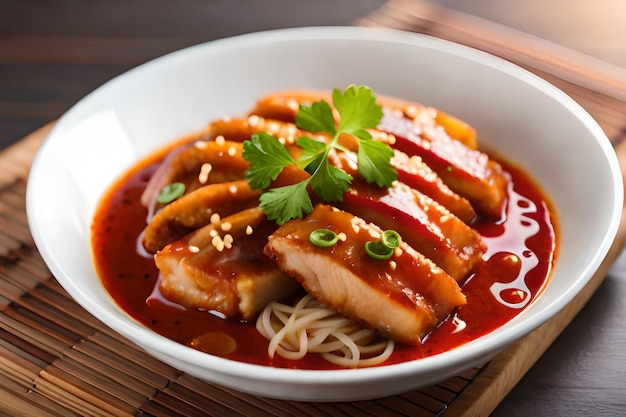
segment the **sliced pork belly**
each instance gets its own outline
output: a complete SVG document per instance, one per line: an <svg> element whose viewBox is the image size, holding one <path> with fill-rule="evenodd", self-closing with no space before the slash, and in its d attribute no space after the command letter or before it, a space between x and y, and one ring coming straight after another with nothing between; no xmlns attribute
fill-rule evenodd
<svg viewBox="0 0 626 417"><path fill-rule="evenodd" d="M280 120L280 121L293 123L300 105L309 105L314 102L321 101L332 103L331 93L311 90L291 90L274 93L258 99L255 106L249 113L249 115L255 115L269 119Z"/></svg>
<svg viewBox="0 0 626 417"><path fill-rule="evenodd" d="M429 126L440 130L446 133L446 135L462 143L466 146L472 149L477 149L477 141L475 129L465 122L438 109L413 102L391 97L381 97L379 100L383 106L384 112L388 113L395 112L401 114L403 118L410 120L416 125Z"/></svg>
<svg viewBox="0 0 626 417"><path fill-rule="evenodd" d="M460 141L469 147L475 149L477 145L476 133L473 127L463 121L440 110L432 107L427 107L419 103L392 97L378 96L377 100L383 108L393 111L401 111L404 117L413 120L421 124L430 124L442 127L450 137ZM286 122L293 122L301 104L309 105L317 101L325 101L332 105L332 93L308 90L289 90L271 94L258 100L255 106L248 114L255 115L269 119L274 119Z"/></svg>
<svg viewBox="0 0 626 417"><path fill-rule="evenodd" d="M275 267L263 253L267 235L277 227L273 224L267 221L262 211L257 208L251 208L227 217L218 222L206 226L168 245L155 255L155 262L160 271L159 290L166 299L189 308L217 311L226 316L247 320L251 319L270 302L283 298L299 288L298 284Z"/></svg>
<svg viewBox="0 0 626 417"><path fill-rule="evenodd" d="M349 317L383 333L402 343L418 345L423 337L452 312L454 308L465 304L466 300L455 280L430 260L403 242L390 259L383 260L370 257L366 252L364 246L366 242L380 239L382 229L351 214L326 205L317 205L311 213L303 219L289 221L275 231L269 238L265 251L283 272L291 276L319 301ZM310 233L318 229L329 229L344 237L331 247L323 248L313 245L309 239Z"/></svg>
<svg viewBox="0 0 626 417"><path fill-rule="evenodd" d="M192 191L206 184L225 182L243 179L244 173L250 165L242 158L242 143L228 141L222 140L209 141L201 140L172 151L171 155L168 155L153 176L142 197L142 203L147 207L167 184L178 182L185 184L186 193Z"/></svg>
<svg viewBox="0 0 626 417"><path fill-rule="evenodd" d="M366 183L359 174L356 167L350 164L349 159L345 153L333 153L331 162L354 177L351 189L344 194L342 202L337 203L337 206L385 229L392 229L400 232L411 246L432 260L460 283L482 260L482 255L486 251L486 247L479 234L438 201L403 182L403 177L410 177L407 173L398 175L400 179L388 188L382 188ZM442 199L445 195L442 191L434 191L435 195Z"/></svg>
<svg viewBox="0 0 626 417"><path fill-rule="evenodd" d="M435 172L418 156L410 156L398 150L394 150L394 155L389 162L398 174L398 180L403 183L432 198L464 222L469 224L476 218L477 214L469 201L451 190ZM356 162L344 152L333 152L329 153L330 163L343 170L354 177L360 176ZM356 150L356 145L344 139L342 145L351 150Z"/></svg>
<svg viewBox="0 0 626 417"><path fill-rule="evenodd" d="M258 132L265 132L275 137L285 145L290 145L294 143L297 138L303 134L303 133L295 124L269 119L255 115L252 115L246 118L224 118L216 120L210 123L209 129L213 137L222 137L229 141L240 142L250 139L251 135Z"/></svg>
<svg viewBox="0 0 626 417"><path fill-rule="evenodd" d="M506 185L508 181L500 165L485 154L462 143L450 137L445 130L435 125L424 124L420 125L398 113L386 111L384 117L379 126L381 130L392 134L394 137L389 144L394 148L403 152L410 156L417 155L436 172L453 191L469 200L478 213L494 218L500 218L506 198Z"/></svg>
<svg viewBox="0 0 626 417"><path fill-rule="evenodd" d="M479 234L431 198L400 182L387 189L383 189L354 181L352 187L344 196L343 202L337 203L339 207L383 228L397 230L406 242L433 261L456 280L461 283L476 267L482 260L486 247Z"/></svg>
<svg viewBox="0 0 626 417"><path fill-rule="evenodd" d="M213 219L230 215L241 210L259 205L258 198L262 191L251 189L246 180L237 181L206 185L168 204L153 217L146 228L143 245L148 252L153 253L162 248L167 244L176 240L198 228L208 224Z"/></svg>
<svg viewBox="0 0 626 417"><path fill-rule="evenodd" d="M443 181L440 176L436 173L418 156L414 156L410 157L404 153L396 150L391 160L391 164L397 171L399 180L420 192L429 196L443 206L460 219L466 223L471 223L476 217L476 212L471 204L467 199L452 191Z"/></svg>

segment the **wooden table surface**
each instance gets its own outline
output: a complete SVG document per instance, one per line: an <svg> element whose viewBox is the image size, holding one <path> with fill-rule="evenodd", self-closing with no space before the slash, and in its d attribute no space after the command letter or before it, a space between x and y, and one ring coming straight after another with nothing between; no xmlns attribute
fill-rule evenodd
<svg viewBox="0 0 626 417"><path fill-rule="evenodd" d="M63 0L0 0L0 150L55 119L83 96L104 82L141 63L174 50L200 42L253 31L285 27L316 25L349 25L384 4L384 0L87 0L80 1ZM589 303L536 364L494 411L493 416L519 416L626 415L626 279L626 254L618 261ZM460 1L439 1L447 6L465 9L522 29L536 30L536 34L546 37L554 35L554 40L611 63L618 69L626 67L626 34L618 28L626 28L626 18L622 17L621 26L615 23L617 3L607 0L586 3L595 12L586 14L600 20L596 8L603 9L607 18L596 35L604 37L595 45L588 39L594 32L576 33L573 22L569 30L549 30L550 21L540 9L534 16L543 15L536 21L526 6L524 14L498 14L496 7L513 7L514 2L492 2L476 1L474 9ZM540 8L542 1L532 1L524 4Z"/></svg>

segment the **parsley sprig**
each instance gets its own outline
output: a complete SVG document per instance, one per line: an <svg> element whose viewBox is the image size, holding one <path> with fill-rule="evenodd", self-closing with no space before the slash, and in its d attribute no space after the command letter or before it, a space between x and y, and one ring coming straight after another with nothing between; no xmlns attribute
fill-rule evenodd
<svg viewBox="0 0 626 417"><path fill-rule="evenodd" d="M296 142L303 150L296 161L278 140L265 132L256 133L243 143L243 157L251 164L245 175L252 188L267 189L287 165L292 164L307 171L311 176L295 184L269 189L260 196L260 206L268 218L282 224L291 219L300 218L312 211L312 202L308 192L309 187L325 202L342 201L343 195L350 187L353 177L342 170L330 164L328 157L331 149L348 152L339 142L339 137L343 134L352 135L358 143L357 154L358 170L367 182L376 184L381 187L389 187L397 178L397 173L390 163L393 152L389 146L373 139L367 129L376 128L380 122L383 115L381 106L376 103L376 98L371 89L364 86L350 86L344 91L334 89L332 95L333 104L340 118L337 126L330 105L325 101L318 101L309 106L301 105L295 119L295 123L301 130L318 133L323 132L328 133L332 138L327 144L306 136L299 137Z"/></svg>

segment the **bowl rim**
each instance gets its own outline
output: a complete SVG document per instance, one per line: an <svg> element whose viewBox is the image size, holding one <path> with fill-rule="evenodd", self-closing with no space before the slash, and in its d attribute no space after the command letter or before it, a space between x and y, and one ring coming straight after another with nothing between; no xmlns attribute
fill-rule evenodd
<svg viewBox="0 0 626 417"><path fill-rule="evenodd" d="M66 112L48 134L34 158L27 185L26 197L28 222L36 245L48 267L59 282L80 305L108 326L153 353L178 356L181 360L190 364L203 364L201 368L220 373L244 376L258 375L268 382L279 382L302 385L332 385L362 382L363 378L383 381L388 378L414 375L417 371L432 372L445 365L466 363L469 359L478 360L486 352L498 351L519 338L521 328L524 336L537 328L569 303L591 278L608 252L616 236L623 206L623 187L620 168L612 145L599 125L578 103L552 84L509 61L467 46L427 35L406 32L394 29L333 26L277 29L238 35L197 44L158 57L120 74L89 93ZM581 278L548 307L522 324L511 323L455 349L417 360L389 365L358 369L316 370L277 368L241 362L210 355L172 341L155 333L132 319L123 320L103 305L90 303L87 294L79 284L67 274L64 267L60 264L42 231L35 208L37 185L42 175L38 168L38 162L55 139L62 134L69 117L86 101L94 97L103 89L123 78L161 62L192 54L198 54L245 45L262 45L278 41L327 40L332 39L355 40L371 40L405 44L432 49L443 49L448 53L485 65L512 75L555 99L579 119L595 138L605 155L614 178L615 205L612 209L610 225L602 244L596 249L593 260L580 274Z"/></svg>

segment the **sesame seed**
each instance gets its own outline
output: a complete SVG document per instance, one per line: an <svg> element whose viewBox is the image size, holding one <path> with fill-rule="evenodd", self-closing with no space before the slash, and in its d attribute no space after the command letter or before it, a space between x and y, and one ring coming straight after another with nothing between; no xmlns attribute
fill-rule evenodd
<svg viewBox="0 0 626 417"><path fill-rule="evenodd" d="M230 234L226 234L223 239L224 245L226 249L230 249L232 248L232 244L234 240L233 236Z"/></svg>
<svg viewBox="0 0 626 417"><path fill-rule="evenodd" d="M405 113L409 118L413 118L418 114L416 106L411 105L407 107L406 106Z"/></svg>
<svg viewBox="0 0 626 417"><path fill-rule="evenodd" d="M413 165L421 165L422 163L422 159L420 156L414 155L410 157L408 161L408 164Z"/></svg>
<svg viewBox="0 0 626 417"><path fill-rule="evenodd" d="M216 224L220 222L221 218L219 214L217 213L213 213L210 218L210 223L212 224Z"/></svg>
<svg viewBox="0 0 626 417"><path fill-rule="evenodd" d="M192 245L189 245L188 247L188 251L192 253L198 253L200 250L200 248L196 246Z"/></svg>
<svg viewBox="0 0 626 417"><path fill-rule="evenodd" d="M395 270L397 267L397 263L393 260L389 262L389 266L391 270Z"/></svg>
<svg viewBox="0 0 626 417"><path fill-rule="evenodd" d="M212 229L211 231L210 229L209 235L212 237L214 237L219 235L219 233L216 229Z"/></svg>
<svg viewBox="0 0 626 417"><path fill-rule="evenodd" d="M216 250L217 249L220 252L222 252L224 248L224 243L220 236L214 236L212 240L212 244Z"/></svg>
<svg viewBox="0 0 626 417"><path fill-rule="evenodd" d="M397 257L399 257L403 254L403 250L399 247L396 247L394 251L394 255Z"/></svg>
<svg viewBox="0 0 626 417"><path fill-rule="evenodd" d="M296 135L298 130L296 126L292 124L288 124L285 129L286 133L291 136L292 136Z"/></svg>
<svg viewBox="0 0 626 417"><path fill-rule="evenodd" d="M223 116L221 120L224 122L229 123L231 121L231 117L226 115L227 116Z"/></svg>
<svg viewBox="0 0 626 417"><path fill-rule="evenodd" d="M207 142L205 141L196 141L194 144L194 146L198 149L206 149L207 147Z"/></svg>
<svg viewBox="0 0 626 417"><path fill-rule="evenodd" d="M232 225L231 223L226 221L227 222L223 222L220 226L223 231L230 231L232 229Z"/></svg>
<svg viewBox="0 0 626 417"><path fill-rule="evenodd" d="M277 133L280 129L280 125L278 123L274 122L268 122L266 125L266 129L268 133L273 134Z"/></svg>
<svg viewBox="0 0 626 417"><path fill-rule="evenodd" d="M288 108L293 111L298 111L299 109L299 104L297 100L292 98L290 99L288 99L287 104L286 102Z"/></svg>
<svg viewBox="0 0 626 417"><path fill-rule="evenodd" d="M451 213L445 213L440 216L440 222L443 224L452 221L454 221L456 216L455 216Z"/></svg>
<svg viewBox="0 0 626 417"><path fill-rule="evenodd" d="M236 148L231 146L231 148L230 146L227 152L229 156L235 156L237 152L237 150Z"/></svg>
<svg viewBox="0 0 626 417"><path fill-rule="evenodd" d="M201 167L199 177L199 183L204 184L208 181L208 177L212 169L212 165L209 163L204 163Z"/></svg>
<svg viewBox="0 0 626 417"><path fill-rule="evenodd" d="M378 230L374 229L369 229L367 230L371 238L376 240L380 238L381 237L381 233Z"/></svg>
<svg viewBox="0 0 626 417"><path fill-rule="evenodd" d="M225 143L225 137L222 135L218 135L215 139L215 141L218 145L223 146Z"/></svg>
<svg viewBox="0 0 626 417"><path fill-rule="evenodd" d="M247 225L246 229L245 231L246 235L251 235L253 233L253 229L251 225Z"/></svg>
<svg viewBox="0 0 626 417"><path fill-rule="evenodd" d="M230 187L229 185L229 190L231 194L236 194L238 191L238 189L236 185L231 185Z"/></svg>
<svg viewBox="0 0 626 417"><path fill-rule="evenodd" d="M339 240L343 242L345 242L347 240L347 236L344 232L340 232L338 235Z"/></svg>
<svg viewBox="0 0 626 417"><path fill-rule="evenodd" d="M260 118L256 115L250 115L247 120L248 124L252 127L256 127L259 123L260 122Z"/></svg>

